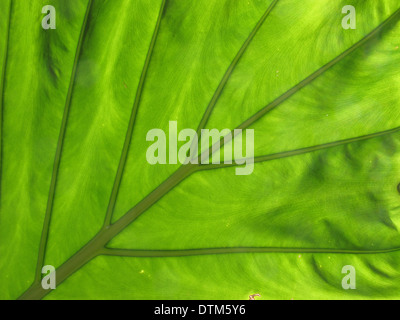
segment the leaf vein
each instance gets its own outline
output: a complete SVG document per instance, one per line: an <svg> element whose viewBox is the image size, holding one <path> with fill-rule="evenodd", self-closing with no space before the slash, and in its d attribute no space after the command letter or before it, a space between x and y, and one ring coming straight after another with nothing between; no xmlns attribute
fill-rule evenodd
<svg viewBox="0 0 400 320"><path fill-rule="evenodd" d="M11 26L12 3L10 0L9 6L8 27L5 39L5 50L1 78L0 103L0 196L1 194L2 175L3 151L3 110L4 106L5 84L6 72L8 56L9 41ZM0 204L1 207L1 201Z"/></svg>
<svg viewBox="0 0 400 320"><path fill-rule="evenodd" d="M266 162L267 161L285 158L313 152L321 150L335 147L343 145L357 142L371 139L391 134L396 133L400 131L400 127L396 127L388 130L366 135L351 138L322 144L304 148L286 151L267 155L256 157L254 159L254 163ZM236 166L240 166L240 164L233 163L231 164L226 164L223 163L219 164L208 164L200 165L201 170L210 170L229 167ZM238 159L238 162L244 161L248 161L252 159Z"/></svg>
<svg viewBox="0 0 400 320"><path fill-rule="evenodd" d="M159 14L149 48L147 54L145 62L143 67L136 94L125 139L116 175L108 206L104 223L103 228L106 228L110 225L118 194L123 174L127 160L129 150L133 133L135 121L141 98L148 69L154 49L157 38L160 28L161 21L164 9L166 4L166 0L163 0L161 5Z"/></svg>
<svg viewBox="0 0 400 320"><path fill-rule="evenodd" d="M88 19L92 4L92 0L89 0L88 3L79 38L75 54L74 62L71 74L70 82L66 99L59 137L53 167L53 169L46 210L40 242L39 251L34 282L36 283L40 282L41 276L41 269L44 262L48 236L56 188L63 146L67 125L71 103L73 90L76 76L77 68L81 54L81 50L86 31Z"/></svg>
<svg viewBox="0 0 400 320"><path fill-rule="evenodd" d="M227 248L211 248L193 249L171 250L141 250L119 249L104 248L100 254L110 256L133 257L139 258L140 257L175 257L192 256L205 255L251 253L309 253L332 254L380 254L400 251L400 248L395 248L376 250L345 249L317 248L297 248L263 247L231 247Z"/></svg>
<svg viewBox="0 0 400 320"><path fill-rule="evenodd" d="M275 6L279 0L274 0L269 6L252 31L247 38L231 63L218 86L214 93L212 98L199 124L197 131L197 135L200 140L201 131L207 123L218 100L237 65L252 41L257 33L260 29Z"/></svg>

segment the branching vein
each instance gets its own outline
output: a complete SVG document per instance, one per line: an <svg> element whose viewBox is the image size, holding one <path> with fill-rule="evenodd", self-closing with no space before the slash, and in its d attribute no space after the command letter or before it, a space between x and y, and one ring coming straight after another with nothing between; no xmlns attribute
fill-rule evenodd
<svg viewBox="0 0 400 320"><path fill-rule="evenodd" d="M113 224L100 230L98 234L79 251L61 266L57 270L57 285L62 282L94 257L101 254L133 256L145 255L154 256L206 254L231 253L248 252L312 252L347 253L367 253L366 251L333 249L261 248L237 248L207 249L176 251L146 251L111 249L106 249L107 243L134 221L139 216L151 207L167 193L193 173L202 169L199 165L188 164L181 167L139 203ZM361 40L278 98L242 123L237 129L245 129L257 121L271 110L289 98L321 75L326 71L366 43L375 36L384 28L398 18L400 12L400 8L375 29ZM41 245L42 259L45 246L58 168L68 112L76 66L75 65L68 95L61 133L55 161L52 182L49 197L49 202ZM277 157L289 156L317 150L355 141L363 140L389 133L388 131L350 139L288 152L277 155L262 156L258 161L265 161ZM41 299L50 292L41 288L40 284L36 283L22 295L20 299ZM368 253L385 253L400 250L398 249L377 250L379 251L368 251ZM142 89L138 89L139 93L136 97L133 115L140 101L140 94ZM76 62L78 58L84 31L82 33L78 48ZM202 122L207 118L213 107L212 103ZM224 80L219 88L224 89ZM125 161L120 166L122 173ZM125 142L129 147L129 138ZM87 11L85 19L86 24L88 13ZM230 78L228 73L226 81ZM91 3L89 0L88 11ZM213 96L218 97L218 92ZM128 129L128 135L132 134ZM42 262L38 261L38 267ZM152 55L148 55L149 60ZM133 128L134 114L132 122ZM395 128L393 132L399 129Z"/></svg>

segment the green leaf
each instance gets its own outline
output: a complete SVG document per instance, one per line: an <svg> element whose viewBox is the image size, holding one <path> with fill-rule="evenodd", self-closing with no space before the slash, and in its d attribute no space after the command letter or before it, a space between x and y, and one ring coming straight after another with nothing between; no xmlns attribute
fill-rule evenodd
<svg viewBox="0 0 400 320"><path fill-rule="evenodd" d="M63 0L7 1L0 2L0 138L1 161L0 234L0 299L249 299L249 295L260 294L256 299L361 299L400 298L400 194L400 72L400 9L398 0L193 0L75 0L73 5ZM150 129L159 128L168 133L169 121L177 121L178 129L255 129L255 161L253 174L236 176L237 164L148 164L145 154L151 143L145 139ZM57 289L48 291L41 287L43 265L56 266ZM352 4L356 9L357 29L342 28L342 7ZM56 7L56 29L43 30L41 23L45 4ZM344 290L342 268L348 264L356 269L356 290Z"/></svg>

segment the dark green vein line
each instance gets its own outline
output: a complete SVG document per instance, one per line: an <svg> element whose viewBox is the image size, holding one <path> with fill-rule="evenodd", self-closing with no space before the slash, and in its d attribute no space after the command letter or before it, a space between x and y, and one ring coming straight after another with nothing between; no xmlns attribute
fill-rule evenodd
<svg viewBox="0 0 400 320"><path fill-rule="evenodd" d="M338 146L352 143L371 139L391 134L400 131L400 127L396 127L396 128L384 131L366 135L337 141L304 148L293 150L272 154L256 157L254 159L254 163L262 162L295 156L312 152L324 149L331 148ZM230 167L236 166L240 166L240 164L232 163L233 164L226 164L223 163L219 164L208 164L200 165L200 170L209 170ZM236 161L240 162L242 160L252 160L250 159L241 159Z"/></svg>
<svg viewBox="0 0 400 320"><path fill-rule="evenodd" d="M101 255L131 257L175 257L192 256L205 255L251 253L309 253L332 254L382 254L400 251L400 248L385 249L379 250L365 250L347 249L301 248L290 248L268 247L236 247L232 248L217 248L197 249L175 250L143 250L115 249L105 248L101 251Z"/></svg>
<svg viewBox="0 0 400 320"><path fill-rule="evenodd" d="M398 17L400 13L400 7L388 18L381 24L362 39L356 43L337 57L322 67L281 96L248 119L241 124L237 129L244 129L248 127L254 123L272 109L282 103L290 97L309 84L332 67L359 48L378 35L381 30L385 28L388 24L392 23Z"/></svg>
<svg viewBox="0 0 400 320"><path fill-rule="evenodd" d="M260 29L267 18L279 0L274 0L269 6L252 31L238 52L228 68L217 88L214 93L212 98L201 120L197 130L197 134L199 141L201 134L201 129L203 129L207 123L212 112L223 90L235 68L252 41L257 33Z"/></svg>
<svg viewBox="0 0 400 320"><path fill-rule="evenodd" d="M59 168L68 119L72 96L79 59L81 54L81 50L87 26L87 23L92 4L92 0L89 0L81 30L76 52L67 95L60 131L53 167L53 169L48 199L45 217L43 227L40 243L35 278L35 283L39 283L41 278L41 271L44 261L48 235L55 193Z"/></svg>
<svg viewBox="0 0 400 320"><path fill-rule="evenodd" d="M3 112L4 104L5 84L6 72L8 56L9 38L10 37L11 23L12 2L10 1L9 5L8 26L7 32L5 38L5 43L4 58L2 68L1 80L0 99L0 198L1 196L2 173L3 153ZM0 204L1 206L1 201Z"/></svg>
<svg viewBox="0 0 400 320"><path fill-rule="evenodd" d="M104 223L103 228L106 228L110 225L121 182L124 170L126 163L133 132L136 116L139 106L141 99L143 89L149 66L159 31L163 13L165 8L166 0L163 0L161 6L155 28L153 34L140 79L137 90L127 131L121 155L120 160L115 179L109 202Z"/></svg>
<svg viewBox="0 0 400 320"><path fill-rule="evenodd" d="M399 17L400 11L400 7L388 18L381 24L355 44L338 56L293 87L285 93L267 105L259 111L239 125L236 129L246 129L257 121L270 111L287 100L296 93L312 82L317 78L339 62L379 34L379 32L391 23L395 21L395 19ZM234 135L234 129L228 137L225 142L225 137L198 156L198 161L200 164L204 156L210 155L217 150L215 145L220 145L221 148L225 143L230 141Z"/></svg>

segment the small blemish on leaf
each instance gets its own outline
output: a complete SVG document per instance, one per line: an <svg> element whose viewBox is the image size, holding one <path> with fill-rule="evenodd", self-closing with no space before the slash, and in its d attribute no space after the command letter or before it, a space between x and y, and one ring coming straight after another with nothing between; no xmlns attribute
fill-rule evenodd
<svg viewBox="0 0 400 320"><path fill-rule="evenodd" d="M249 296L249 300L255 300L256 295L257 296L261 297L261 295L259 294L253 294Z"/></svg>

